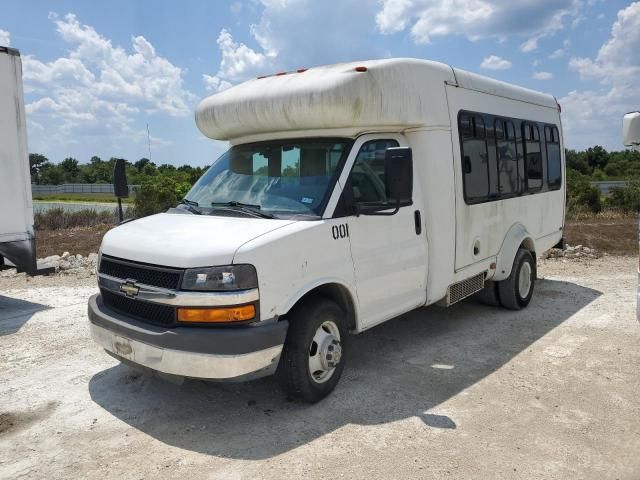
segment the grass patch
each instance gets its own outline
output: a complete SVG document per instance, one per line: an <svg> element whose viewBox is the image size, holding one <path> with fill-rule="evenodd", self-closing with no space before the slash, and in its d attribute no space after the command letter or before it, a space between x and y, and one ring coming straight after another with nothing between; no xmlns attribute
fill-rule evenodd
<svg viewBox="0 0 640 480"><path fill-rule="evenodd" d="M61 208L56 208L34 214L34 224L36 230L57 230L74 228L79 227L90 227L98 225L116 225L119 220L117 216L114 212L104 211L98 211L90 209L75 211L66 211ZM130 208L125 211L125 218L131 218L134 214L133 208Z"/></svg>

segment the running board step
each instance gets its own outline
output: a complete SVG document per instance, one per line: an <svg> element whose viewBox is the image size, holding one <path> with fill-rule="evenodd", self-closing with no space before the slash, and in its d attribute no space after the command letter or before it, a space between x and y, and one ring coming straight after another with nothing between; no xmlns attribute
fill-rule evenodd
<svg viewBox="0 0 640 480"><path fill-rule="evenodd" d="M449 286L447 290L447 294L445 300L445 306L449 306L458 302L482 290L484 286L485 273L483 272L477 275L464 280Z"/></svg>

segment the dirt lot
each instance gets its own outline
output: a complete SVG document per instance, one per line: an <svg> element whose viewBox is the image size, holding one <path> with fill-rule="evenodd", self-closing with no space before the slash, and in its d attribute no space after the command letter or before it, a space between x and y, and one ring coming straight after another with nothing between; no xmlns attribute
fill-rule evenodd
<svg viewBox="0 0 640 480"><path fill-rule="evenodd" d="M334 394L314 407L287 402L271 378L244 384L212 384L190 381L177 385L136 373L105 354L87 337L86 298L96 290L92 281L68 277L0 279L0 478L234 478L427 478L556 479L561 478L640 479L640 348L640 325L636 319L637 259L630 257L607 257L596 260L567 261L550 260L540 264L536 295L528 309L518 313L487 307L468 301L446 310L431 307L408 314L353 338L346 373Z"/></svg>
<svg viewBox="0 0 640 480"><path fill-rule="evenodd" d="M79 227L70 229L48 230L42 230L37 232L36 237L36 249L39 259L53 255L60 255L66 251L75 254L80 254L86 256L90 253L97 253L105 233L113 227L113 225L99 225L88 227Z"/></svg>
<svg viewBox="0 0 640 480"><path fill-rule="evenodd" d="M567 241L570 245L582 245L615 255L638 255L638 219L635 215L626 217L610 218L598 218L586 219L578 221L567 221L565 227L565 234Z"/></svg>

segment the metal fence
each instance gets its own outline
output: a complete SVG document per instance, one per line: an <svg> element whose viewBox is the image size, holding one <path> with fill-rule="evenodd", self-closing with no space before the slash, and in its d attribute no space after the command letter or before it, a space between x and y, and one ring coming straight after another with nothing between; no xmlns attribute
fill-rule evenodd
<svg viewBox="0 0 640 480"><path fill-rule="evenodd" d="M89 193L114 194L114 188L112 184L71 184L49 185L42 185L32 184L32 195L38 195L72 193ZM618 187L624 187L628 185L629 181L592 181L591 185L599 188L603 195L609 195L612 189ZM132 193L140 186L138 185L129 185L129 192Z"/></svg>
<svg viewBox="0 0 640 480"><path fill-rule="evenodd" d="M32 194L35 195L58 194L71 193L89 193L114 194L114 188L112 184L71 184L49 185L42 185L32 184ZM139 185L128 185L130 194L139 187Z"/></svg>
<svg viewBox="0 0 640 480"><path fill-rule="evenodd" d="M629 181L594 181L590 182L592 186L597 187L600 191L602 195L607 196L611 194L611 192L614 188L618 188L625 187L629 185Z"/></svg>

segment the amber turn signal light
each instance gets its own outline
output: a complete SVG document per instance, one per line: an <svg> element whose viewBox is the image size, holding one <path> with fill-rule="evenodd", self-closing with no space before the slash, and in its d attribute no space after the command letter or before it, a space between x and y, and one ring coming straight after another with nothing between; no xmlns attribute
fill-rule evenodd
<svg viewBox="0 0 640 480"><path fill-rule="evenodd" d="M188 323L225 323L242 321L246 321L255 318L256 312L254 305L244 305L244 306L221 308L213 308L209 309L197 308L178 308L178 321Z"/></svg>

